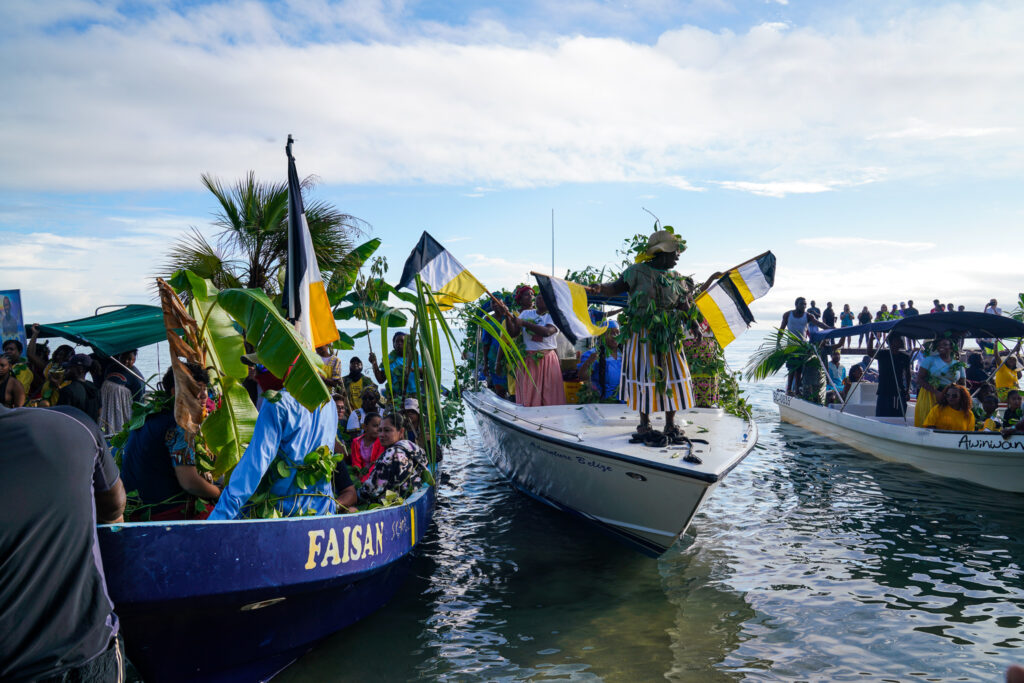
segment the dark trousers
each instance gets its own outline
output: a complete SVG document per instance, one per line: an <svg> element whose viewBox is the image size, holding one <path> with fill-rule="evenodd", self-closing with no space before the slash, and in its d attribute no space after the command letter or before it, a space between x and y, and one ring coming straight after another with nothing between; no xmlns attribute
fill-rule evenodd
<svg viewBox="0 0 1024 683"><path fill-rule="evenodd" d="M881 417L905 417L907 409L907 401L899 396L893 395L878 395L876 399L876 416Z"/></svg>
<svg viewBox="0 0 1024 683"><path fill-rule="evenodd" d="M125 662L123 642L119 634L105 652L92 660L78 667L65 671L58 675L39 681L39 683L123 683L125 679Z"/></svg>

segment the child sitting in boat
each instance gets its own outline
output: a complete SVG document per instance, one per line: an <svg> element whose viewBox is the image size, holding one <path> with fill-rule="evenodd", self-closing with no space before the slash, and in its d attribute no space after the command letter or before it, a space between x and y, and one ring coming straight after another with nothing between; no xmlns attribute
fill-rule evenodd
<svg viewBox="0 0 1024 683"><path fill-rule="evenodd" d="M381 423L381 416L375 412L366 414L363 424L363 432L353 439L350 455L352 465L364 472L360 478L364 482L369 475L369 471L374 462L384 453L385 449L381 444L379 438L379 430Z"/></svg>
<svg viewBox="0 0 1024 683"><path fill-rule="evenodd" d="M417 489L422 483L422 475L428 466L426 455L417 445L404 438L406 425L400 413L390 413L381 420L379 442L386 450L373 465L362 489L363 497L373 502L381 502L388 491L393 491L404 498Z"/></svg>
<svg viewBox="0 0 1024 683"><path fill-rule="evenodd" d="M981 400L981 406L980 410L975 412L977 431L1000 432L1002 428L1002 422L998 415L998 399L994 393L987 393Z"/></svg>
<svg viewBox="0 0 1024 683"><path fill-rule="evenodd" d="M1022 422L1022 398L1018 390L1011 390L1007 396L1007 407L1004 412L1003 417L1003 436L1008 437L1014 434L1024 434L1024 422Z"/></svg>
<svg viewBox="0 0 1024 683"><path fill-rule="evenodd" d="M937 403L929 412L924 421L923 427L939 430L952 431L975 431L975 417L971 409L971 402L969 394L965 388L956 384L949 384L942 392Z"/></svg>

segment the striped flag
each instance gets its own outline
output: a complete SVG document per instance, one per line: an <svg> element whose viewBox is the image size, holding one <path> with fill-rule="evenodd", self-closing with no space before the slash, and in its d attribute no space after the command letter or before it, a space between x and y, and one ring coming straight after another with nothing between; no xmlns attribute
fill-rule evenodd
<svg viewBox="0 0 1024 683"><path fill-rule="evenodd" d="M602 335L607 329L607 325L599 326L592 323L589 312L587 294L582 285L538 273L533 273L539 285L541 294L556 326L574 345L581 339Z"/></svg>
<svg viewBox="0 0 1024 683"><path fill-rule="evenodd" d="M745 331L754 320L753 316L748 308L748 304L767 293L774 284L776 258L769 251L729 271L698 296L695 303L703 316L708 323L720 346L724 347Z"/></svg>
<svg viewBox="0 0 1024 683"><path fill-rule="evenodd" d="M415 291L415 277L418 273L422 279L437 295L437 303L446 309L457 303L473 301L487 293L486 289L459 261L428 233L424 231L419 241L406 261L398 288L407 288Z"/></svg>
<svg viewBox="0 0 1024 683"><path fill-rule="evenodd" d="M288 256L286 266L285 292L283 297L286 316L295 326L298 332L314 349L320 346L332 344L339 337L321 273L318 266L304 210L300 184L291 148L294 140L289 134L286 149L288 164Z"/></svg>

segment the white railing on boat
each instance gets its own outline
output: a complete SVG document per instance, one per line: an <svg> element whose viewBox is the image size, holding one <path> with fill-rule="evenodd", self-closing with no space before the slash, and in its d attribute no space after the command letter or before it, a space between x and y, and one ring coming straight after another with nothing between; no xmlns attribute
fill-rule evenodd
<svg viewBox="0 0 1024 683"><path fill-rule="evenodd" d="M578 442L583 442L584 438L577 432L573 432L548 425L523 417L512 411L500 407L490 403L490 407L493 413L502 413L512 417L513 421L521 421L534 426L540 431L546 430L560 433L577 438Z"/></svg>

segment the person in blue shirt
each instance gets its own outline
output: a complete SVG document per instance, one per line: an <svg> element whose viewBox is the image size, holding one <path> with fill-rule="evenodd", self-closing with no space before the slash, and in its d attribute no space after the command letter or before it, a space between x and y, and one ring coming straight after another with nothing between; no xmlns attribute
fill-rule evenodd
<svg viewBox="0 0 1024 683"><path fill-rule="evenodd" d="M301 465L308 454L323 446L333 448L337 435L338 413L335 405L329 401L312 413L296 401L284 388L276 401L263 401L251 440L208 520L229 520L241 517L245 505L256 491L264 474L278 457L293 467ZM271 495L278 498L277 508L283 516L296 516L309 514L322 515L335 514L338 502L349 509L357 502L357 495L351 482L339 484L341 492L336 503L331 480L321 480L306 489L301 489L296 480L296 471L290 468L288 476L277 480L271 487ZM343 474L344 466L335 475Z"/></svg>
<svg viewBox="0 0 1024 683"><path fill-rule="evenodd" d="M398 331L393 336L393 353L388 355L389 365L392 382L392 387L404 387L404 391L392 391L396 396L401 397L409 395L413 396L417 395L417 372L410 372L406 373L404 365L405 355L405 342L408 335L404 332ZM387 381L387 375L380 366L375 354L371 352L368 356L376 381L382 384ZM405 379L404 386L402 379L404 375ZM417 368L421 365L417 363Z"/></svg>
<svg viewBox="0 0 1024 683"><path fill-rule="evenodd" d="M577 369L579 379L589 383L592 389L599 392L602 400L617 398L622 366L622 361L617 337L619 328L615 321L608 321L608 331L599 339L596 347L585 352L581 357Z"/></svg>
<svg viewBox="0 0 1024 683"><path fill-rule="evenodd" d="M841 352L837 349L832 351L831 355L831 359L827 366L828 376L828 390L842 393L843 383L847 376L846 368L841 365Z"/></svg>

